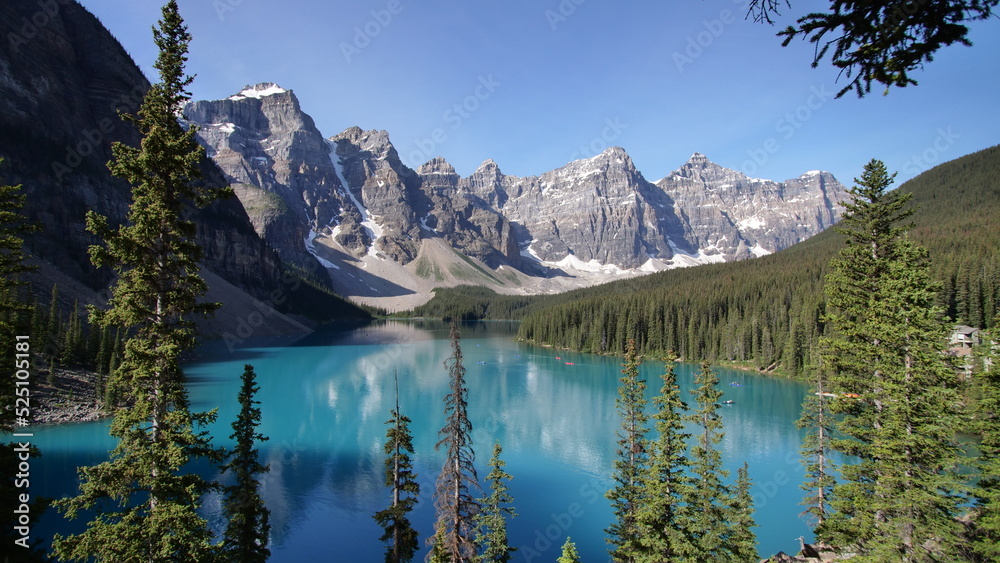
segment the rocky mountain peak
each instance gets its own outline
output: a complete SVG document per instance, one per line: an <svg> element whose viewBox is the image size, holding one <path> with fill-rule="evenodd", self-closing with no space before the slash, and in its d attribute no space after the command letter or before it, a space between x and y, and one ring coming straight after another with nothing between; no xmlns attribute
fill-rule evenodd
<svg viewBox="0 0 1000 563"><path fill-rule="evenodd" d="M422 176L425 175L453 175L458 176L453 166L442 157L435 157L418 168L417 173Z"/></svg>
<svg viewBox="0 0 1000 563"><path fill-rule="evenodd" d="M686 166L703 166L710 163L709 159L703 154L699 152L695 152L689 159L686 164Z"/></svg>
<svg viewBox="0 0 1000 563"><path fill-rule="evenodd" d="M280 94L291 94L291 90L287 90L272 82L263 82L252 86L247 84L239 93L229 97L228 99L236 101L247 98L260 99L264 97Z"/></svg>
<svg viewBox="0 0 1000 563"><path fill-rule="evenodd" d="M388 131L382 130L363 130L359 127L354 126L347 129L338 135L330 138L338 147L338 154L342 155L341 146L351 153L363 153L364 157L391 161L394 169L402 166L397 152L390 139ZM347 145L342 144L346 141Z"/></svg>
<svg viewBox="0 0 1000 563"><path fill-rule="evenodd" d="M708 178L717 179L724 176L739 176L745 179L745 175L737 171L728 169L711 161L703 153L695 152L684 165L670 174L665 180L672 177L687 178Z"/></svg>
<svg viewBox="0 0 1000 563"><path fill-rule="evenodd" d="M499 166L491 157L480 164L476 171L478 172L482 170L495 170L499 171Z"/></svg>

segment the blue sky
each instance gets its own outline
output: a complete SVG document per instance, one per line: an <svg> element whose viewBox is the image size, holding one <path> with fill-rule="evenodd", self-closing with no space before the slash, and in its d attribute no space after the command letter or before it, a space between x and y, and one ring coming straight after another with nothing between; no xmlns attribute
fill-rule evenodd
<svg viewBox="0 0 1000 563"><path fill-rule="evenodd" d="M813 45L797 41L783 49L775 31L824 2L795 0L774 28L744 20L746 0L682 0L669 2L590 0L468 0L460 3L431 0L178 0L193 38L188 70L197 75L191 90L195 99L217 99L237 93L246 84L271 81L292 90L326 137L352 126L386 130L406 164L415 167L434 156L443 156L465 177L490 157L509 175L536 175L615 145L624 147L645 177L654 182L682 165L693 152L703 152L713 161L756 177L783 180L813 169L828 170L848 185L870 158L880 158L904 180L936 164L1000 143L1000 21L979 22L972 27L973 47L952 46L938 53L934 61L913 75L920 85L858 99L852 94L832 99L844 82L827 62L811 69ZM159 2L152 0L80 0L99 17L152 79L156 52L149 30L159 17Z"/></svg>

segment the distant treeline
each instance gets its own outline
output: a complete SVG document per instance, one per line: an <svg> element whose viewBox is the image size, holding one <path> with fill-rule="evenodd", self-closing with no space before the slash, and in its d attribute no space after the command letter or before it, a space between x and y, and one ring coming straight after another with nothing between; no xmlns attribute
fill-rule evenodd
<svg viewBox="0 0 1000 563"><path fill-rule="evenodd" d="M505 296L483 288L457 288L437 291L437 296L412 314L442 318L523 320L519 339L593 353L623 354L627 341L634 339L640 354L653 355L673 350L687 360L732 361L763 369L778 369L797 378L815 364L816 343L823 332L823 282L828 263L844 244L842 236L830 230L778 253L753 260L674 270L550 296ZM993 147L939 166L903 184L899 189L914 193L913 237L930 252L934 274L941 285L938 301L947 317L958 323L984 328L995 326L1000 295L1000 147Z"/></svg>

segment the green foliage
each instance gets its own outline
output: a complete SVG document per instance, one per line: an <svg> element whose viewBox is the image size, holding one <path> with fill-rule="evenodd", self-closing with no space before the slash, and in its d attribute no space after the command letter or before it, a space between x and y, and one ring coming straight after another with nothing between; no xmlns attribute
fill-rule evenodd
<svg viewBox="0 0 1000 563"><path fill-rule="evenodd" d="M581 563L575 544L568 535L562 547L561 556L557 559L557 563Z"/></svg>
<svg viewBox="0 0 1000 563"><path fill-rule="evenodd" d="M18 292L23 284L19 279L19 275L33 269L24 263L26 257L23 250L23 235L33 230L27 223L22 211L26 199L20 190L21 186L0 185L0 340L4 347L0 354L0 358L9 369L15 365L13 344L19 317L30 310L21 300ZM4 375L0 380L0 399L4 400L0 408L0 432L10 432L14 428L15 418L15 384L13 375ZM5 162L0 157L0 167ZM37 348L37 342L30 345Z"/></svg>
<svg viewBox="0 0 1000 563"><path fill-rule="evenodd" d="M446 424L439 432L440 439L435 448L446 447L446 459L436 483L435 504L437 519L435 527L438 532L432 541L435 550L442 550L455 563L468 563L474 560L476 553L476 544L473 537L475 526L474 520L480 509L479 504L471 494L471 490L480 488L474 465L475 455L472 445L472 425L467 415L468 400L468 390L465 384L465 371L457 324L452 321L450 335L453 353L444 365L449 370L450 392L445 398Z"/></svg>
<svg viewBox="0 0 1000 563"><path fill-rule="evenodd" d="M777 35L784 37L783 47L797 37L801 37L816 45L813 68L830 52L831 64L852 80L837 93L838 98L852 89L860 97L870 93L873 82L884 85L886 94L891 87L904 87L918 84L909 74L932 60L935 53L943 47L956 43L971 47L966 22L989 19L999 0L950 0L919 4L906 0L892 0L874 3L831 0L829 12L814 12L800 18L795 26L791 25Z"/></svg>
<svg viewBox="0 0 1000 563"><path fill-rule="evenodd" d="M638 562L656 563L664 561L687 560L696 557L697 551L691 541L692 533L692 514L686 503L692 496L692 482L688 474L687 441L691 436L684 431L683 417L688 408L681 398L675 372L675 357L669 355L665 360L663 383L660 394L652 400L659 410L653 415L657 439L649 442L649 456L648 465L642 479L642 490L645 498L636 514L636 524L639 531L641 550L634 560Z"/></svg>
<svg viewBox="0 0 1000 563"><path fill-rule="evenodd" d="M832 538L841 545L851 545L869 560L931 561L943 553L955 553L960 527L957 520L961 489L955 471L960 456L954 433L958 400L954 375L941 354L949 328L934 305L935 295L926 251L906 238L906 226L898 224L912 214L905 208L910 194L887 191L893 180L881 162L872 160L851 192L853 200L838 230L847 237L847 244L832 264L826 287L830 336L823 339L824 363L831 371L831 391L838 395L831 407L841 415L835 429L844 437L832 441L833 448L860 459L858 463L841 466L842 482L833 488L836 517L829 519Z"/></svg>
<svg viewBox="0 0 1000 563"><path fill-rule="evenodd" d="M498 441L494 444L492 456L489 463L491 470L486 479L490 484L490 495L480 499L481 510L476 517L476 536L475 541L482 551L481 555L476 559L477 563L501 562L506 563L512 559L512 553L518 549L508 545L507 519L518 516L511 504L513 500L507 484L513 477L504 470L506 464L500 457L503 449Z"/></svg>
<svg viewBox="0 0 1000 563"><path fill-rule="evenodd" d="M501 295L486 287L463 285L459 287L434 289L434 296L431 300L409 312L401 314L402 316L465 320L512 320L522 318L527 312L527 308L535 299L528 296Z"/></svg>
<svg viewBox="0 0 1000 563"><path fill-rule="evenodd" d="M922 68L942 47L957 43L971 47L966 22L993 18L997 0L950 0L931 3L916 3L905 0L895 0L873 3L832 0L828 12L812 12L798 19L796 27L791 25L777 34L784 37L783 47L799 36L816 45L812 66L816 68L833 47L830 62L851 80L838 94L837 98L852 90L860 97L869 94L873 82L884 85L886 95L891 87L904 87L918 84L908 73ZM791 8L791 0L751 0L748 13L757 21L772 24L782 5Z"/></svg>
<svg viewBox="0 0 1000 563"><path fill-rule="evenodd" d="M235 440L235 447L229 454L229 461L221 467L223 471L231 473L235 478L235 482L224 489L225 496L224 509L229 521L223 538L222 555L225 560L242 563L265 562L270 555L268 546L270 526L269 521L269 512L260 496L258 475L268 471L270 467L260 464L257 443L269 440L257 431L261 421L261 412L254 397L259 391L253 366L247 364L241 378L242 385L237 398L241 408L236 420L232 423L233 433L229 437Z"/></svg>
<svg viewBox="0 0 1000 563"><path fill-rule="evenodd" d="M91 258L97 266L112 266L119 275L106 311L91 310L92 320L100 326L118 326L128 331L124 354L110 382L126 406L117 410L109 432L119 440L108 461L81 470L80 495L57 502L69 518L76 518L83 510L95 513L86 531L74 536L55 536L52 547L59 558L71 560L128 561L206 560L216 552L206 521L197 513L202 497L214 485L195 473L183 472L189 461L197 457L219 462L222 453L211 446L207 433L197 428L214 420L215 413L191 413L179 357L196 343L192 315L208 313L217 305L199 302L207 287L198 274L200 250L195 239L195 225L183 217L188 206L207 203L216 191L195 186L203 151L194 140L194 130L183 130L175 113L189 97L184 89L190 82L183 69L190 37L178 12L176 1L167 2L153 37L160 51L155 65L162 81L149 89L137 116L125 116L143 134L140 148L115 144L110 170L134 186L127 224L112 228L106 218L92 212L87 215L88 228L104 240L104 246L91 246Z"/></svg>
<svg viewBox="0 0 1000 563"><path fill-rule="evenodd" d="M797 378L809 378L819 362L819 339L826 330L823 286L830 262L843 245L843 234L830 230L776 253L751 260L668 271L551 296L533 298L525 308L512 312L513 318L526 314L518 336L523 340L601 354L623 354L627 340L634 338L640 354L663 354L672 349L686 359L725 362L766 370L772 369ZM931 278L943 284L934 301L955 322L986 328L994 326L1000 297L1000 147L994 147L941 165L905 183L896 192L913 194L914 209L912 239L927 247L933 259Z"/></svg>
<svg viewBox="0 0 1000 563"><path fill-rule="evenodd" d="M830 410L829 388L826 382L826 373L822 370L817 370L816 382L803 402L802 413L796 424L799 428L804 428L807 432L802 441L801 452L806 480L799 486L808 493L801 503L807 507L805 511L814 521L816 529L822 534L825 522L830 511L829 502L835 481L834 474L834 463L830 456L832 449L830 442L834 420Z"/></svg>
<svg viewBox="0 0 1000 563"><path fill-rule="evenodd" d="M31 350L39 344L29 338L19 347L15 336L31 334L18 322L22 315L31 311L18 296L21 285L19 275L32 269L24 263L25 258L22 235L31 230L21 212L26 197L20 192L20 186L0 185L0 344L0 360L5 367L5 372L0 378L0 432L14 432L17 426L17 401L27 387L16 385L15 369L31 363ZM19 463L24 460L20 456L38 457L41 453L34 445L25 450L16 443L0 443L0 518L3 524L0 539L8 553L16 553L19 561L45 561L44 552L39 546L41 538L18 545L15 541L31 540L16 531L14 526L23 526L16 511L22 509L20 495L26 491L16 485ZM44 504L33 497L28 505L29 528L44 511ZM18 353L30 355L18 357ZM0 167L4 163L0 157Z"/></svg>
<svg viewBox="0 0 1000 563"><path fill-rule="evenodd" d="M752 563L760 560L756 549L757 539L752 529L756 526L753 517L753 501L751 492L752 484L747 463L745 463L738 470L735 492L729 508L727 522L731 531L725 544L731 553L729 560Z"/></svg>
<svg viewBox="0 0 1000 563"><path fill-rule="evenodd" d="M995 332L983 333L985 369L977 375L977 382L983 396L978 404L977 429L982 438L979 447L979 455L977 459L978 486L974 491L975 506L974 519L973 552L983 561L993 561L1000 560L1000 371L997 336Z"/></svg>
<svg viewBox="0 0 1000 563"><path fill-rule="evenodd" d="M696 426L699 432L695 436L696 440L691 449L691 475L693 483L686 500L691 514L691 529L696 551L702 560L723 560L727 552L725 541L729 533L726 517L732 491L723 481L729 475L722 465L721 454L716 447L723 437L721 420L717 412L722 392L718 390L718 376L708 363L703 363L695 378L696 388L691 391L697 404L697 409L685 418Z"/></svg>
<svg viewBox="0 0 1000 563"><path fill-rule="evenodd" d="M645 412L646 401L644 396L646 381L639 376L640 357L637 352L634 341L630 341L626 349L616 404L621 421L613 475L615 486L605 494L609 500L616 519L606 531L608 537L606 541L612 545L611 556L615 562L634 562L643 550L640 544L642 535L637 522L637 515L644 498L644 493L642 480L648 466L647 438L646 440L648 416Z"/></svg>
<svg viewBox="0 0 1000 563"><path fill-rule="evenodd" d="M420 489L410 456L414 451L411 434L408 427L411 420L400 413L398 397L398 379L396 379L396 407L391 412L391 417L386 423L389 427L386 432L386 441L383 452L387 454L385 462L385 484L392 490L392 502L389 507L376 513L373 518L385 530L380 540L388 543L385 555L385 563L398 563L412 561L414 555L419 547L417 531L413 528L407 516L418 502Z"/></svg>
<svg viewBox="0 0 1000 563"><path fill-rule="evenodd" d="M445 533L443 524L439 521L435 527L436 533L430 540L431 550L427 557L427 563L453 563L453 560L445 545Z"/></svg>

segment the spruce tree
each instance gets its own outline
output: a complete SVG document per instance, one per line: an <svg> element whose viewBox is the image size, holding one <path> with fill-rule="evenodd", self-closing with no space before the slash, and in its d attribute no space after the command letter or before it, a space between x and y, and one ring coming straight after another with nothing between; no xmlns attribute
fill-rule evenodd
<svg viewBox="0 0 1000 563"><path fill-rule="evenodd" d="M561 556L557 559L557 563L581 563L575 544L570 537L567 537L562 547Z"/></svg>
<svg viewBox="0 0 1000 563"><path fill-rule="evenodd" d="M835 429L843 437L830 442L835 449L860 459L858 463L841 466L842 481L834 487L832 503L837 518L827 520L835 543L852 546L862 558L908 562L936 560L944 554L954 553L961 529L957 519L961 488L955 472L960 453L955 438L957 397L954 374L940 352L950 331L935 303L935 285L930 280L928 253L906 237L909 195L887 190L893 181L881 161L871 160L850 192L852 199L837 230L848 237L840 255L831 262L825 288L828 300L827 319L830 335L824 339L824 362L831 370L831 392L838 395L831 407L841 415Z"/></svg>
<svg viewBox="0 0 1000 563"><path fill-rule="evenodd" d="M387 423L386 440L384 451L387 456L385 463L385 485L391 489L392 499L389 507L376 513L373 518L385 530L380 540L388 543L385 555L385 563L398 563L411 561L419 547L418 534L409 520L408 515L419 500L420 488L410 455L415 452L409 427L411 420L400 412L399 401L398 380L394 371L396 395L396 404Z"/></svg>
<svg viewBox="0 0 1000 563"><path fill-rule="evenodd" d="M426 563L452 563L453 560L446 547L446 538L443 524L439 521L435 526L435 534L428 541L431 547L426 559Z"/></svg>
<svg viewBox="0 0 1000 563"><path fill-rule="evenodd" d="M745 462L738 470L734 494L728 512L727 522L730 531L725 544L730 553L729 561L754 563L760 560L756 549L757 539L753 529L756 525L753 516L752 483L749 476L749 465Z"/></svg>
<svg viewBox="0 0 1000 563"><path fill-rule="evenodd" d="M507 526L507 519L518 516L511 505L513 499L506 483L513 477L504 470L506 464L500 457L503 449L498 441L494 446L489 465L492 469L486 478L490 485L490 495L480 500L481 509L476 518L476 543L482 551L481 555L475 560L479 563L506 562L512 560L512 553L518 549L508 545Z"/></svg>
<svg viewBox="0 0 1000 563"><path fill-rule="evenodd" d="M480 489L474 465L475 455L472 445L472 425L468 417L468 390L465 383L465 370L457 325L453 320L450 332L452 354L444 364L449 373L450 391L445 398L446 425L439 431L440 440L434 448L446 450L446 459L436 483L435 506L437 517L436 529L438 533L432 541L436 551L443 550L453 563L470 563L476 555L476 546L473 535L475 527L474 519L480 508L472 493L472 489Z"/></svg>
<svg viewBox="0 0 1000 563"><path fill-rule="evenodd" d="M646 381L640 378L639 371L641 359L637 352L635 340L629 340L626 349L616 404L621 420L618 436L613 478L615 485L605 496L610 500L616 519L606 531L608 537L606 541L613 546L610 552L613 560L617 563L634 562L643 550L640 544L641 535L637 523L637 514L644 501L642 481L648 465L647 440L646 436L648 416L645 412L645 395Z"/></svg>
<svg viewBox="0 0 1000 563"><path fill-rule="evenodd" d="M830 412L830 395L826 381L827 373L822 368L816 370L815 385L803 401L802 414L796 424L799 428L804 428L807 432L802 441L801 451L806 480L799 486L808 493L801 503L807 507L804 513L811 517L818 536L822 536L826 520L830 512L830 498L835 481L833 470L834 466L831 456L831 433L834 420Z"/></svg>
<svg viewBox="0 0 1000 563"><path fill-rule="evenodd" d="M184 90L192 80L183 73L190 36L173 0L162 7L162 18L152 34L160 52L155 65L161 81L149 87L137 116L125 116L143 135L140 148L115 143L110 171L132 184L132 200L126 223L112 229L107 218L92 212L87 213L87 228L104 240L104 245L90 247L91 258L95 265L112 267L117 274L108 311L90 310L94 325L122 327L128 334L120 364L112 375L110 385L125 408L116 409L110 432L119 441L108 461L82 470L80 495L58 501L67 516L74 519L83 511L94 511L94 516L84 533L54 539L54 551L61 559L112 561L206 561L214 552L211 531L198 511L203 494L213 485L189 469L188 462L201 456L218 463L219 451L211 446L206 432L198 428L214 419L214 413L194 413L190 410L180 363L181 354L195 345L194 316L212 311L217 305L199 301L207 289L197 270L201 252L195 238L195 225L183 215L192 206L207 203L217 192L194 183L200 178L199 163L205 154L194 139L195 131L182 129L176 115L190 95Z"/></svg>
<svg viewBox="0 0 1000 563"><path fill-rule="evenodd" d="M983 334L985 362L985 369L977 375L982 395L978 407L976 418L981 439L977 461L978 471L978 482L974 491L975 505L975 525L976 533L972 543L975 554L983 561L1000 561L1000 366L996 351L997 344L991 332Z"/></svg>
<svg viewBox="0 0 1000 563"><path fill-rule="evenodd" d="M231 473L235 478L235 483L224 488L225 497L224 508L228 521L223 540L223 556L225 560L242 563L265 562L270 555L269 544L269 512L259 494L260 481L257 476L268 471L270 467L260 464L257 444L269 439L257 431L261 421L261 412L254 397L260 390L256 383L256 376L253 366L247 364L241 378L241 388L237 398L241 408L236 420L232 423L233 433L229 437L236 441L227 463L222 466L222 471Z"/></svg>
<svg viewBox="0 0 1000 563"><path fill-rule="evenodd" d="M31 358L15 357L16 352L23 353L38 349L40 342L32 342L29 337L23 344L17 345L15 339L18 331L17 322L18 315L28 309L17 293L23 284L18 276L33 269L24 263L26 258L23 248L23 236L35 229L27 223L22 211L25 201L20 185L0 185L0 347L0 354L6 370L14 369L16 360L28 359L27 364L32 364ZM12 432L16 426L16 401L15 378L9 370L0 379L0 395L4 401L0 408L0 432ZM0 157L0 168L5 160Z"/></svg>
<svg viewBox="0 0 1000 563"><path fill-rule="evenodd" d="M0 361L5 368L0 380L0 432L7 433L17 432L32 421L18 414L18 399L24 397L22 389L29 389L16 383L20 381L30 381L16 377L17 370L30 369L37 357L31 352L39 349L42 343L34 339L17 324L17 316L28 309L17 295L22 285L19 275L33 269L26 264L22 237L33 229L27 222L22 211L25 199L20 186L0 184ZM0 536L5 552L15 556L18 561L45 561L44 553L39 546L41 539L30 540L16 531L14 526L24 526L15 510L19 510L22 503L20 495L26 492L15 484L20 460L17 443L0 443L0 516L3 526ZM29 529L45 509L32 497L29 506ZM39 450L33 445L28 449L32 458L39 455ZM4 163L0 157L0 167Z"/></svg>
<svg viewBox="0 0 1000 563"><path fill-rule="evenodd" d="M53 361L59 353L61 343L59 338L62 325L61 317L58 300L58 288L57 284L53 284L50 297L48 320L46 324L48 331L45 336L44 349Z"/></svg>
<svg viewBox="0 0 1000 563"><path fill-rule="evenodd" d="M722 481L729 475L722 465L721 454L716 446L722 439L722 423L717 411L722 392L717 389L718 377L706 361L695 377L696 388L691 391L697 403L697 410L685 418L697 427L696 441L691 449L691 476L693 481L686 503L692 513L691 529L697 555L694 560L707 561L722 561L729 555L725 542L729 534L727 507L731 505L731 489Z"/></svg>
<svg viewBox="0 0 1000 563"><path fill-rule="evenodd" d="M691 512L684 503L691 495L691 481L688 475L687 441L691 436L684 431L683 417L687 410L687 405L683 402L674 372L676 357L672 354L666 357L661 392L653 401L659 410L653 415L657 437L649 442L649 462L640 484L646 499L637 510L636 519L642 550L636 557L636 561L652 563L693 558L696 554L691 541Z"/></svg>

